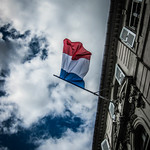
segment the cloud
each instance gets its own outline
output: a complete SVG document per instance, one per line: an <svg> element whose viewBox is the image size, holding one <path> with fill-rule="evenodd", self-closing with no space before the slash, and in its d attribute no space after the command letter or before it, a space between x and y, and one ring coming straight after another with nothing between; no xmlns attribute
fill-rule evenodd
<svg viewBox="0 0 150 150"><path fill-rule="evenodd" d="M25 48L26 40L27 39L25 39L29 32L27 30L24 34L20 34L16 29L12 28L11 24L5 24L7 25L0 26L0 32L2 36L2 38L0 40L0 49L1 47L0 56L0 70L9 70L10 68L10 64L13 63L15 64L20 63L24 54L26 50ZM24 49L21 48L24 46Z"/></svg>
<svg viewBox="0 0 150 150"><path fill-rule="evenodd" d="M97 102L98 98L88 93L54 77L53 74L59 75L61 66L61 61L63 45L63 39L66 37L73 41L81 41L86 49L92 52L90 70L85 78L86 88L96 92L99 88L100 73L105 36L107 15L108 13L109 1L101 1L97 0L93 1L87 0L82 1L80 0L75 1L71 0L47 0L39 1L33 0L29 1L23 0L1 0L0 13L1 13L0 24L1 28L10 23L9 27L4 31L0 33L0 80L4 80L3 84L1 81L0 91L5 92L1 94L1 104L0 108L4 113L2 114L1 121L4 122L11 118L14 118L13 122L10 127L3 130L8 134L17 133L21 125L24 128L29 129L41 119L49 115L54 118L60 117L64 118L69 114L65 111L68 110L77 117L84 121L84 125L80 129L85 129L83 133L82 131L75 132L68 129L61 139L55 139L51 138L43 140L37 140L37 143L41 144L38 150L47 149L51 144L52 150L60 148L65 150L70 149L74 149L78 150L83 149L90 149L95 118ZM3 124L0 125L4 128Z"/></svg>
<svg viewBox="0 0 150 150"><path fill-rule="evenodd" d="M78 114L87 118L85 112L87 107L90 111L92 104L92 96L89 95L91 98L91 100L88 100L88 104L84 97L89 94L87 93L81 92L82 96L80 95L76 96L75 90L79 92L80 91L70 86L66 87L65 84L67 83L59 83L60 81L55 79L54 78L55 82L51 79L55 77L49 77L49 72L46 70L51 70L50 66L48 65L49 63L44 62L38 58L34 58L30 63L21 64L14 67L13 68L13 72L11 72L10 76L6 80L5 88L9 95L8 97L2 98L8 101L12 101L16 103L19 107L18 107L20 111L21 115L24 119L24 122L27 126L31 124L36 121L40 117L42 117L48 113L54 113L54 115L62 115L67 106L73 113ZM54 89L51 88L49 93L49 88L50 84L53 88ZM58 83L58 84L56 88L54 83ZM63 90L61 89L66 89L67 93ZM90 112L86 112L89 113L90 115Z"/></svg>
<svg viewBox="0 0 150 150"><path fill-rule="evenodd" d="M8 148L6 147L0 147L1 150L8 150Z"/></svg>
<svg viewBox="0 0 150 150"><path fill-rule="evenodd" d="M0 103L0 113L1 111L0 116L0 132L2 136L2 133L11 134L16 133L18 130L18 125L20 124L20 120L18 118L20 117L17 115L18 111L17 106L13 103L8 102L1 100Z"/></svg>
<svg viewBox="0 0 150 150"><path fill-rule="evenodd" d="M11 55L9 49L5 49L7 54L14 58L9 60L8 64L10 73L5 79L5 83L4 88L8 96L2 97L3 101L13 102L13 103L17 104L20 116L23 121L23 126L28 127L49 113L51 113L55 116L62 115L65 110L68 109L74 113L82 118L87 119L93 114L89 110L95 108L96 102L92 103L92 95L88 103L86 100L81 100L88 94L81 90L81 95L76 95L75 91L80 91L71 85L67 84L66 83L54 78L52 74L56 67L54 62L57 58L57 55L52 55L50 50L46 39L41 36L37 37L38 36L33 36L33 38L28 35L25 41L23 37L23 39L15 40L10 37L8 42L15 43L11 45L18 45L20 46L11 49ZM48 59L41 59L41 56L43 56L43 50L46 50L47 53L46 58ZM2 41L3 43L7 45L7 41ZM6 60L8 59L6 55L3 59ZM2 64L5 64L5 62L2 61ZM89 114L87 118L87 113Z"/></svg>
<svg viewBox="0 0 150 150"><path fill-rule="evenodd" d="M90 146L91 148L91 143L92 143L90 138L88 137L91 137L91 132L88 131L75 133L70 130L68 130L61 139L53 139L51 138L47 140L41 140L37 141L39 142L41 146L36 150L45 150L47 149L52 150L56 149L67 150L73 149L71 150L83 150L83 148L88 150L89 148Z"/></svg>
<svg viewBox="0 0 150 150"><path fill-rule="evenodd" d="M51 42L50 48L57 56L57 60L62 60L61 59L62 42L65 37L69 38L73 41L81 41L87 49L93 53L91 60L90 70L86 78L89 82L88 81L87 86L92 90L98 90L99 86L98 82L100 79L99 75L101 69L102 57L104 46L105 35L106 29L106 23L108 11L109 1L101 2L103 1L96 0L92 3L90 0L82 1L73 1L67 0L63 1L59 0L52 0L50 1L46 0L39 2L33 0L29 2L24 0L18 1L19 0L6 1L2 1L3 4L1 8L2 16L8 16L13 19L13 23L16 28L23 31L30 29L33 33L37 33L42 32L46 33L47 39ZM61 61L57 61L57 64L61 64ZM12 6L16 3L15 7ZM26 5L25 9L22 8ZM18 12L22 12L19 15ZM56 65L54 65L58 68L60 68ZM59 71L54 71L57 73ZM94 74L94 78L92 77Z"/></svg>
<svg viewBox="0 0 150 150"><path fill-rule="evenodd" d="M18 149L27 150L34 149L40 146L43 142L48 140L49 139L58 139L65 138L66 136L66 132L68 132L68 128L72 133L77 134L79 133L77 132L84 132L85 130L83 124L84 126L84 121L77 117L72 113L68 110L64 113L68 113L66 117L60 117L62 116L57 117L53 117L50 115L44 117L37 122L39 123L35 123L29 128L22 128L20 125L17 132L11 132L15 130L14 123L14 117L12 117L6 121L5 122L5 127L3 127L0 131L1 135L0 133L1 144L8 147L8 149L13 149L17 150ZM11 121L11 127L9 126L10 124ZM14 146L14 143L18 143L16 144ZM12 125L13 123L13 127Z"/></svg>
<svg viewBox="0 0 150 150"><path fill-rule="evenodd" d="M34 121L37 121L39 117L43 117L46 114L50 112L55 112L55 114L61 114L65 109L65 103L70 106L70 110L71 108L74 113L77 113L83 116L82 111L84 107L87 108L92 106L91 103L95 105L92 101L88 103L84 100L79 103L80 99L84 96L84 92L81 92L82 95L76 96L73 89L67 89L74 86L69 86L65 89L68 91L67 96L64 91L65 87L66 83L59 81L48 75L53 74L53 70L61 70L57 67L59 63L55 63L58 58L53 49L52 52L55 54L51 54L51 51L52 47L46 47L49 51L49 59L42 61L40 58L39 51L44 48L42 38L32 37L32 33L31 36L25 38L27 40L21 39L14 40L11 35L8 41L11 45L9 49L7 41L2 41L3 44L6 45L5 51L7 55L3 57L2 64L4 64L6 70L5 60L8 65L11 71L10 75L6 80L5 89L9 95L9 96L2 99L15 102L19 106L20 114L23 117L25 125L27 126L31 125ZM59 86L52 90L50 96L48 88L49 84L54 83L53 80L56 82L60 82ZM22 59L27 55L26 59L31 61L22 64ZM74 98L74 104L70 99ZM27 115L30 113L30 116ZM92 100L92 95L91 98Z"/></svg>

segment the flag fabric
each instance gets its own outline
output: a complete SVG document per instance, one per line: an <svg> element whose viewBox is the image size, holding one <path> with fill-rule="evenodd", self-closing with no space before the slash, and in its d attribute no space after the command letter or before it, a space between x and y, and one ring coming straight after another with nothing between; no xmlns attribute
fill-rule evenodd
<svg viewBox="0 0 150 150"><path fill-rule="evenodd" d="M81 42L72 42L68 39L64 39L63 55L62 58L62 65L60 74L60 78L61 78L78 86L82 88L86 87L85 86L85 84L83 78L87 73L89 68L91 53L92 52L87 51L83 46Z"/></svg>

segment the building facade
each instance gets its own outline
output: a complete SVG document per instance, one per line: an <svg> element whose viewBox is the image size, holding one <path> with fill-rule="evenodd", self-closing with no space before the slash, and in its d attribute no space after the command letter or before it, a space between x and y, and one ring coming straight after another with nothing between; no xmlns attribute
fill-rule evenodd
<svg viewBox="0 0 150 150"><path fill-rule="evenodd" d="M93 150L150 150L150 0L111 0L111 3L108 21L107 30L105 49L103 60L102 75L101 74L100 92L99 94L111 100L111 102L106 101L100 98L99 98L96 117L94 134L93 139Z"/></svg>

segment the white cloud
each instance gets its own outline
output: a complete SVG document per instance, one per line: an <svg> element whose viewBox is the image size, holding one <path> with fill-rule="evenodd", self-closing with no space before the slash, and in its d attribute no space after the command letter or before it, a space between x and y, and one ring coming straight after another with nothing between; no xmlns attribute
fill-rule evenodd
<svg viewBox="0 0 150 150"><path fill-rule="evenodd" d="M23 1L14 0L10 1L6 0L6 1L3 0L1 10L2 16L13 18L13 22L16 28L22 30L22 31L30 29L37 34L40 32L45 32L49 41L53 45L50 45L51 50L54 51L57 56L57 60L61 60L62 44L63 39L67 37L74 41L79 41L83 42L84 46L93 53L91 60L90 71L85 79L89 80L87 84L90 89L95 90L99 89L99 84L100 76L99 78L101 68L103 49L104 49L104 45L106 26L106 20L109 6L107 1L104 2L97 0L91 2L90 0L82 1L73 1L67 0L63 1L59 0L52 0L50 1L46 0L39 2L33 0L29 2L22 0ZM61 61L57 61L55 65L60 65ZM18 12L22 12L19 15Z"/></svg>
<svg viewBox="0 0 150 150"><path fill-rule="evenodd" d="M92 136L91 137L91 132L87 131L87 130L84 132L79 132L75 133L69 130L63 135L65 136L59 139L53 139L51 138L45 141L39 140L38 142L41 144L39 148L36 149L39 150L47 150L45 149L52 150L58 149L65 150L81 150L85 149L87 150L91 150L91 144L92 144L91 140Z"/></svg>
<svg viewBox="0 0 150 150"><path fill-rule="evenodd" d="M0 147L1 150L10 150L6 147Z"/></svg>
<svg viewBox="0 0 150 150"><path fill-rule="evenodd" d="M105 36L107 15L109 6L109 1L95 0L94 1L88 0L76 0L78 1L70 0L48 0L38 1L33 0L29 1L23 0L1 0L0 12L2 17L3 23L12 22L16 29L23 32L29 29L31 30L31 35L25 40L13 40L8 44L1 40L0 41L1 52L0 53L0 70L6 66L9 66L10 70L10 76L6 78L5 89L10 94L6 97L2 97L3 101L16 103L18 107L18 115L23 121L23 127L29 127L34 123L38 121L38 119L48 114L65 116L64 111L67 106L75 115L80 117L84 120L86 120L86 125L90 127L94 125L97 101L98 98L69 84L54 77L53 74L59 75L61 64L61 57L63 46L63 39L66 37L73 41L78 41L82 42L85 48L92 52L92 56L91 60L90 69L85 79L86 85L87 88L96 92L99 88L100 73ZM49 149L50 145L52 150L56 149L69 150L91 149L88 144L92 141L92 131L90 132L85 131L84 133L74 133L69 130L63 138L58 140L50 139L42 142L42 144L39 150ZM31 60L31 62L22 64L21 61L28 49L27 45L33 35L41 36L46 36L49 44L48 48L49 50L49 57L43 62L39 57L39 56ZM51 84L56 85L58 82L58 85L50 90L47 87ZM9 117L9 109L5 114L5 119Z"/></svg>
<svg viewBox="0 0 150 150"><path fill-rule="evenodd" d="M14 110L14 109L13 105L9 104L6 102L2 100L1 100L0 104L0 108L1 112L2 112L4 113L0 113L0 122L4 121L10 118L12 114L11 114Z"/></svg>
<svg viewBox="0 0 150 150"><path fill-rule="evenodd" d="M19 118L20 117L17 113L17 106L13 103L11 103L2 99L1 98L0 105L0 112L1 110L0 117L0 124L1 132L3 132L7 134L7 133L9 134L16 133L18 130L19 121L16 119ZM4 125L8 123L4 122L7 121L9 119L11 118L12 122L11 125L5 127ZM15 117L17 116L17 118Z"/></svg>
<svg viewBox="0 0 150 150"><path fill-rule="evenodd" d="M2 98L8 101L10 101L16 103L19 107L19 111L24 121L25 126L29 126L43 116L53 112L56 115L62 115L67 106L74 114L75 114L85 119L90 119L91 115L96 112L93 107L96 105L96 100L94 100L95 97L84 91L80 91L80 89L78 89L67 83L67 87L65 87L66 83L61 81L50 75L51 71L51 66L48 59L45 63L45 61L41 61L38 57L36 58L35 58L29 63L22 64L18 65L14 65L10 68L12 69L10 76L7 78L5 86L6 91L10 94L8 95L10 96ZM48 86L53 83L60 83L49 92ZM88 96L89 97L88 101L86 98L84 98ZM76 92L80 94L76 95Z"/></svg>

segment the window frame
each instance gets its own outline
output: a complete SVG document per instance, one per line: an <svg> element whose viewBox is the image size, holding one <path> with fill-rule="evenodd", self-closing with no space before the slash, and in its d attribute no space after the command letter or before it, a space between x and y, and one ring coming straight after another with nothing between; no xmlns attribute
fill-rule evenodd
<svg viewBox="0 0 150 150"><path fill-rule="evenodd" d="M121 41L128 46L128 47L133 48L135 42L136 36L137 35L130 30L124 26L121 31L120 36ZM132 35L133 36L132 43L129 42L129 37L130 39ZM126 35L124 38L124 33L126 30Z"/></svg>
<svg viewBox="0 0 150 150"><path fill-rule="evenodd" d="M130 28L134 31L136 32L138 28L140 20L140 17L142 9L142 0L132 0L131 8L130 12L129 23L128 24L129 28Z"/></svg>

